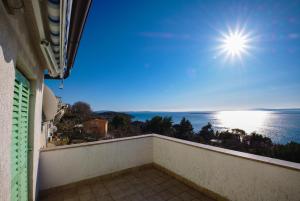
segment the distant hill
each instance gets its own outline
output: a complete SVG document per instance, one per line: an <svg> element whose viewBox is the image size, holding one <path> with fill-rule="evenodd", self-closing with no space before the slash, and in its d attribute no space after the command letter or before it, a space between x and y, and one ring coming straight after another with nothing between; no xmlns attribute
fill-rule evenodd
<svg viewBox="0 0 300 201"><path fill-rule="evenodd" d="M253 109L249 109L251 110L255 110L270 111L299 111L300 109L300 108L279 108L275 109L271 108L255 108Z"/></svg>
<svg viewBox="0 0 300 201"><path fill-rule="evenodd" d="M96 111L98 112L93 112L93 116L96 118L103 118L109 120L109 121L113 119L116 115L128 117L126 118L133 118L133 116L125 113L120 112L108 111Z"/></svg>

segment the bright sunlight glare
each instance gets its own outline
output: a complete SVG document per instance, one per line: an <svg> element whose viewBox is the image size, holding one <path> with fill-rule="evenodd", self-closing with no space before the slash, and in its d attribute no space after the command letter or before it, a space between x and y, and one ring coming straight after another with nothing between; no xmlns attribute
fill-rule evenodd
<svg viewBox="0 0 300 201"><path fill-rule="evenodd" d="M246 34L244 30L237 29L233 31L232 29L229 29L228 33L222 33L222 36L220 40L221 44L218 48L220 50L220 54L225 55L226 59L228 58L233 59L237 57L242 60L242 55L244 54L248 54L248 51L250 47L250 44L251 40L249 34Z"/></svg>
<svg viewBox="0 0 300 201"><path fill-rule="evenodd" d="M259 131L259 129L267 124L271 117L269 112L263 111L221 111L216 114L216 119L219 119L218 125L219 127L228 128L242 128L248 133L254 132L255 131Z"/></svg>

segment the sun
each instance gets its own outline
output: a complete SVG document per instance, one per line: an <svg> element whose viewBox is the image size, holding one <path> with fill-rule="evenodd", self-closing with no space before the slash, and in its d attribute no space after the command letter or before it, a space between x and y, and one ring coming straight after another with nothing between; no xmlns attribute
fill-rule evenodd
<svg viewBox="0 0 300 201"><path fill-rule="evenodd" d="M230 35L226 36L225 37L223 46L224 50L225 51L229 54L233 56L236 56L242 53L246 50L247 46L247 38L240 33L238 32L234 32L236 33L230 33Z"/></svg>
<svg viewBox="0 0 300 201"><path fill-rule="evenodd" d="M249 53L250 45L251 41L250 34L245 33L245 29L234 29L236 30L229 29L227 33L221 33L222 36L219 40L221 44L220 44L218 48L220 54L225 55L226 58L228 58L232 59L237 58L242 59L242 56Z"/></svg>

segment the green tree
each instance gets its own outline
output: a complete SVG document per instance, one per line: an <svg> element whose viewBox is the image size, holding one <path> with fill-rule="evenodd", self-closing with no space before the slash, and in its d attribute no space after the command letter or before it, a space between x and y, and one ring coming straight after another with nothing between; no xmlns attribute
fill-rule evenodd
<svg viewBox="0 0 300 201"><path fill-rule="evenodd" d="M124 129L128 127L129 127L129 125L131 121L131 119L122 115L117 115L113 117L110 123L112 128L115 129Z"/></svg>
<svg viewBox="0 0 300 201"><path fill-rule="evenodd" d="M144 132L147 132L160 134L165 135L172 136L173 131L172 124L172 118L170 117L166 117L156 116L151 119L152 120L147 120L145 123L144 128Z"/></svg>
<svg viewBox="0 0 300 201"><path fill-rule="evenodd" d="M194 134L193 131L193 127L190 121L188 120L184 117L183 117L179 124L175 124L174 126L175 130L175 137L181 139L188 140L192 139Z"/></svg>
<svg viewBox="0 0 300 201"><path fill-rule="evenodd" d="M208 142L212 139L215 138L214 131L212 127L212 125L209 121L208 124L203 127L202 128L199 132L198 134L201 139L201 141L203 140L204 142Z"/></svg>
<svg viewBox="0 0 300 201"><path fill-rule="evenodd" d="M75 115L78 122L79 123L83 123L85 121L89 120L91 118L92 112L91 108L89 104L81 101L79 101L73 104L71 109L73 114Z"/></svg>
<svg viewBox="0 0 300 201"><path fill-rule="evenodd" d="M245 131L241 129L235 128L236 129L232 129L232 133L237 135L244 136L246 135L246 132Z"/></svg>
<svg viewBox="0 0 300 201"><path fill-rule="evenodd" d="M57 129L58 127L58 132L62 133L71 132L72 132L74 127L76 124L76 118L71 109L71 105L68 105L63 116L60 120L56 125Z"/></svg>
<svg viewBox="0 0 300 201"><path fill-rule="evenodd" d="M113 135L116 138L121 137L125 137L130 136L135 134L130 132L132 132L131 125L131 117L127 115L118 114L114 116L109 123L109 133Z"/></svg>
<svg viewBox="0 0 300 201"><path fill-rule="evenodd" d="M67 109L66 109L65 113L61 119L57 124L58 132L66 133L70 132L69 133L73 132L73 129L76 124L81 124L86 121L90 119L91 117L92 112L91 108L89 104L84 102L77 102L72 105L68 105Z"/></svg>
<svg viewBox="0 0 300 201"><path fill-rule="evenodd" d="M274 145L273 150L272 156L271 157L277 158L294 162L300 163L300 144L292 141L291 142L286 144L287 145L282 145L278 144Z"/></svg>

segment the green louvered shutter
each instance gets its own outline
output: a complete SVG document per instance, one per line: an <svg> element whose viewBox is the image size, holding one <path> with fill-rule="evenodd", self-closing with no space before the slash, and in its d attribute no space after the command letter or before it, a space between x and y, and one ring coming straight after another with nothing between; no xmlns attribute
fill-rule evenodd
<svg viewBox="0 0 300 201"><path fill-rule="evenodd" d="M16 75L14 87L13 108L13 131L12 135L11 172L11 179L12 177L11 186L11 201L28 201L28 142L29 106L30 87L29 82L19 71L16 71Z"/></svg>

